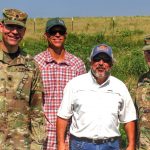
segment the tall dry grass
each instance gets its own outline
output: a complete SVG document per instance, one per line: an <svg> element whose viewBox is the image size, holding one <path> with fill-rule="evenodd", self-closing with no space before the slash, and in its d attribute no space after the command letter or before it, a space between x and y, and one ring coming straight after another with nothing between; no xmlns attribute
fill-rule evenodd
<svg viewBox="0 0 150 150"><path fill-rule="evenodd" d="M81 17L77 17L73 18L73 31L72 28L72 18L61 18L65 21L68 31L68 33L72 32L73 33L81 34L82 33L87 34L91 34L102 33L106 35L116 35L122 31L127 30L141 32L142 34L132 37L135 41L138 40L143 39L144 36L150 33L150 17L148 16L135 16L131 17L86 17L88 18ZM48 18L36 18L35 21L35 27L34 24L34 19L29 19L27 23L27 29L26 36L24 37L28 37L36 39L42 38L45 30L46 20L47 22Z"/></svg>

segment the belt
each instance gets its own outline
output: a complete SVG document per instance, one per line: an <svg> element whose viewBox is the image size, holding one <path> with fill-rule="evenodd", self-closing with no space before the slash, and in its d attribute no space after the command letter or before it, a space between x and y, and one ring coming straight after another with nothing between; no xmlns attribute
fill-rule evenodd
<svg viewBox="0 0 150 150"><path fill-rule="evenodd" d="M116 140L120 138L118 137L112 137L105 139L92 139L84 137L77 137L73 135L69 136L73 139L80 141L89 142L90 143L97 144L101 144L110 142L114 142Z"/></svg>

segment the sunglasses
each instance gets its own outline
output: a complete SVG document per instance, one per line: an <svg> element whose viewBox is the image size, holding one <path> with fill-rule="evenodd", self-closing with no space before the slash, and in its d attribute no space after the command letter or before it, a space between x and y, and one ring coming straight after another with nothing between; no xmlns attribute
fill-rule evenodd
<svg viewBox="0 0 150 150"><path fill-rule="evenodd" d="M149 54L150 54L150 50L146 50L146 51L143 52Z"/></svg>
<svg viewBox="0 0 150 150"><path fill-rule="evenodd" d="M53 36L57 34L58 33L61 35L65 35L66 33L66 31L64 30L57 29L59 30L49 30L49 32L48 33Z"/></svg>
<svg viewBox="0 0 150 150"><path fill-rule="evenodd" d="M113 60L109 57L107 56L103 56L97 55L99 56L95 56L93 59L94 62L100 62L98 61L102 60L107 63L113 62L111 61Z"/></svg>
<svg viewBox="0 0 150 150"><path fill-rule="evenodd" d="M25 28L22 26L11 24L4 24L6 29L11 30L17 29L18 30L23 30Z"/></svg>

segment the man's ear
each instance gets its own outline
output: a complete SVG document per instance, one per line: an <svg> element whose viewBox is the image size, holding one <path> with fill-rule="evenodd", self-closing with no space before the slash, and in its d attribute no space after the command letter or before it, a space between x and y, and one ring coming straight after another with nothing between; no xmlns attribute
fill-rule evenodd
<svg viewBox="0 0 150 150"><path fill-rule="evenodd" d="M44 35L44 37L47 41L47 37L48 39L50 37L49 33L46 32Z"/></svg>
<svg viewBox="0 0 150 150"><path fill-rule="evenodd" d="M22 34L24 37L26 30L26 28L25 27Z"/></svg>
<svg viewBox="0 0 150 150"><path fill-rule="evenodd" d="M94 62L93 61L89 59L89 64L92 65L93 65Z"/></svg>
<svg viewBox="0 0 150 150"><path fill-rule="evenodd" d="M0 30L1 34L4 26L2 22L0 22Z"/></svg>
<svg viewBox="0 0 150 150"><path fill-rule="evenodd" d="M67 37L67 31L64 35L65 40Z"/></svg>

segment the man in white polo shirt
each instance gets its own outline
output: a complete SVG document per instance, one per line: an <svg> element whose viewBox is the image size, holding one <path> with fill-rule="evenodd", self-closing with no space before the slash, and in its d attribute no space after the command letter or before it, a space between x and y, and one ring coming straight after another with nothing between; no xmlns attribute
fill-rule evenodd
<svg viewBox="0 0 150 150"><path fill-rule="evenodd" d="M124 123L125 129L128 139L128 143L127 150L135 150L135 127L136 113L134 105L131 97L127 88L123 82L116 78L110 75L111 69L113 65L113 59L112 48L105 44L100 44L92 49L92 52L90 57L91 69L88 73L79 76L72 79L66 86L64 90L64 96L60 107L58 112L57 123L57 134L58 150L65 150L65 133L68 121L72 116L72 121L70 129L71 136L70 137L70 150L119 150L119 136L120 138L119 125L120 123Z"/></svg>

